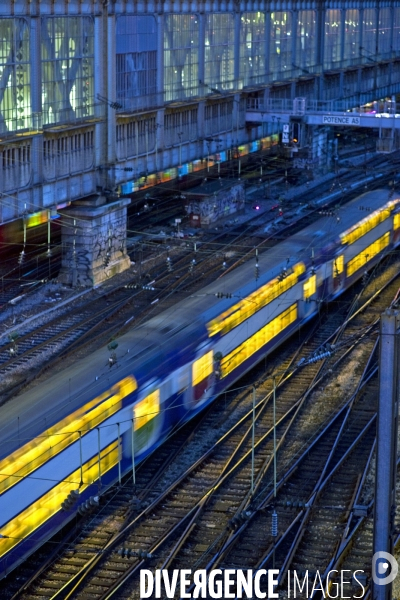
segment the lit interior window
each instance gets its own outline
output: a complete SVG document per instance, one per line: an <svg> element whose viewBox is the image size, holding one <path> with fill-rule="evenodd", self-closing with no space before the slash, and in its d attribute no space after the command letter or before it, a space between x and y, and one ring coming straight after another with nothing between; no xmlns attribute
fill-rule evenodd
<svg viewBox="0 0 400 600"><path fill-rule="evenodd" d="M192 370L192 376L193 386L197 385L212 373L213 369L213 351L210 351L200 358L193 363Z"/></svg>
<svg viewBox="0 0 400 600"><path fill-rule="evenodd" d="M333 262L333 274L332 272L333 277L336 277L340 275L344 270L344 255L339 255L341 256L336 257Z"/></svg>
<svg viewBox="0 0 400 600"><path fill-rule="evenodd" d="M51 458L79 439L79 431L83 434L97 426L120 409L122 405L122 399L137 389L136 379L128 377L118 383L110 390L99 396L76 411L43 433L17 450L7 457L0 461L0 493L14 485L23 477L40 467Z"/></svg>
<svg viewBox="0 0 400 600"><path fill-rule="evenodd" d="M153 419L159 414L160 410L160 393L159 389L157 389L135 405L134 407L135 431L141 428L147 423Z"/></svg>
<svg viewBox="0 0 400 600"><path fill-rule="evenodd" d="M61 505L71 491L79 488L80 494L91 484L98 479L99 471L104 474L118 463L118 444L116 440L110 445L102 450L100 454L100 466L98 454L82 466L83 477L83 485L80 486L81 472L80 468L73 472L66 481L62 481L23 511L18 516L2 526L2 535L0 541L0 556L2 556L42 525L55 514L61 510Z"/></svg>
<svg viewBox="0 0 400 600"><path fill-rule="evenodd" d="M304 283L303 288L303 298L306 299L311 297L316 291L316 275L313 275Z"/></svg>
<svg viewBox="0 0 400 600"><path fill-rule="evenodd" d="M348 262L347 267L347 275L348 277L360 269L371 260L378 254L388 246L390 242L390 233L388 232L381 237Z"/></svg>
<svg viewBox="0 0 400 600"><path fill-rule="evenodd" d="M224 335L249 318L259 310L296 284L300 275L305 272L305 267L304 263L297 263L292 270L284 279L276 278L272 280L236 304L207 324L208 331L210 337L220 332Z"/></svg>
<svg viewBox="0 0 400 600"><path fill-rule="evenodd" d="M399 201L397 200L388 202L382 209L375 211L367 217L350 228L345 232L340 235L342 245L343 244L351 244L363 236L389 217Z"/></svg>
<svg viewBox="0 0 400 600"><path fill-rule="evenodd" d="M238 367L251 356L259 350L297 319L297 305L294 304L287 309L252 336L248 338L245 342L241 344L221 360L221 369L222 377L226 377L230 373Z"/></svg>

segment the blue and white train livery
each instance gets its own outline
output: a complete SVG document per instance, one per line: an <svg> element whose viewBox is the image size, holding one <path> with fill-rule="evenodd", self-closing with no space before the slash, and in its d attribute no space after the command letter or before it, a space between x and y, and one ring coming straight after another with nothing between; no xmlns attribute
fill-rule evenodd
<svg viewBox="0 0 400 600"><path fill-rule="evenodd" d="M245 264L192 296L127 333L118 340L117 361L110 369L108 349L103 348L1 407L0 448L0 578L4 576L71 518L78 506L132 468L132 459L138 462L160 445L173 427L188 420L281 343L317 312L320 301L328 302L339 295L400 242L400 198L390 198L387 189L366 193L338 210L336 215L325 217L262 254L259 259L259 279L254 278L254 263ZM65 500L73 492L77 501L71 510Z"/></svg>

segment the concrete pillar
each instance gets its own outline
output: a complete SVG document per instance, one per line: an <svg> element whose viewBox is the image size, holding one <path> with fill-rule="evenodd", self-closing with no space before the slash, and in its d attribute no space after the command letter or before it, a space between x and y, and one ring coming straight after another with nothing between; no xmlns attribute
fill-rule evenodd
<svg viewBox="0 0 400 600"><path fill-rule="evenodd" d="M266 75L265 84L269 84L271 80L270 73L270 47L271 39L270 41L271 33L271 12L266 12L265 15L265 43L264 47L265 57L265 71ZM269 96L269 90L268 92L268 98ZM265 99L265 94L264 97Z"/></svg>
<svg viewBox="0 0 400 600"><path fill-rule="evenodd" d="M159 98L159 104L163 104L164 84L164 14L158 14L157 17L157 91Z"/></svg>
<svg viewBox="0 0 400 600"><path fill-rule="evenodd" d="M208 89L204 87L205 79L205 24L206 26L205 20L206 18L204 12L199 15L199 41L198 64L199 92L201 96L208 93Z"/></svg>
<svg viewBox="0 0 400 600"><path fill-rule="evenodd" d="M344 60L345 48L345 27L346 9L342 9L341 11L340 32L340 60L342 61Z"/></svg>
<svg viewBox="0 0 400 600"><path fill-rule="evenodd" d="M30 26L30 66L31 70L30 87L31 99L32 121L32 129L36 132L42 132L42 94L41 83L42 79L41 70L41 21L39 17L32 16ZM42 183L43 179L43 133L33 135L31 153L32 171L32 184L36 185Z"/></svg>
<svg viewBox="0 0 400 600"><path fill-rule="evenodd" d="M94 18L94 86L96 109L96 117L104 117L106 113L106 105L98 100L98 95L106 97L104 66L105 53L104 48L104 15L96 15ZM106 123L103 121L95 124L95 166L98 167L106 164L107 160L106 153ZM99 179L98 185L102 185Z"/></svg>
<svg viewBox="0 0 400 600"><path fill-rule="evenodd" d="M383 578L389 575L389 570L383 566L392 561L386 556L377 556L377 553L393 553L393 543L395 536L394 522L396 505L396 486L399 388L400 331L400 311L388 309L381 317L380 331L379 390L379 398L377 436L375 495L374 520L374 540L373 549L375 558L373 567L379 578L381 585L374 582L373 587L373 600L392 600L392 584L389 580L384 586Z"/></svg>
<svg viewBox="0 0 400 600"><path fill-rule="evenodd" d="M306 136L309 142L308 160L310 165L312 166L314 170L323 169L328 165L330 159L328 145L328 127L307 126L308 130Z"/></svg>
<svg viewBox="0 0 400 600"><path fill-rule="evenodd" d="M316 11L316 65L323 65L324 61L324 49L325 27L325 18L326 8L319 7Z"/></svg>
<svg viewBox="0 0 400 600"><path fill-rule="evenodd" d="M116 109L110 105L116 101L116 64L115 15L108 12L108 5L103 5L103 13L95 17L95 81L94 85L96 101L99 105L97 116L105 118L105 122L96 124L95 134L96 140L95 160L98 171L97 185L102 189L114 190L115 184L115 177L114 166L116 159ZM103 100L97 99L99 94Z"/></svg>
<svg viewBox="0 0 400 600"><path fill-rule="evenodd" d="M316 97L323 101L324 97L324 73L323 69L324 59L324 44L325 22L325 15L326 9L319 7L316 12L316 28L317 32L316 37L316 64L321 66L321 73L320 77L316 77L317 82L316 85L316 91L317 95Z"/></svg>
<svg viewBox="0 0 400 600"><path fill-rule="evenodd" d="M342 9L340 12L341 17L340 26L340 58L341 64L343 64L345 51L345 26L346 10ZM344 71L341 69L339 77L339 97L342 98L345 96L344 89Z"/></svg>
<svg viewBox="0 0 400 600"><path fill-rule="evenodd" d="M233 105L232 124L232 140L234 140L234 145L236 146L240 145L241 139L240 132L241 128L240 117L240 94L235 94L234 99Z"/></svg>
<svg viewBox="0 0 400 600"><path fill-rule="evenodd" d="M107 69L107 92L106 96L109 101L114 102L116 99L116 35L115 28L116 30L115 14L110 14L107 19L107 56L105 65ZM116 160L116 110L107 104L107 161L109 165L113 165Z"/></svg>
<svg viewBox="0 0 400 600"><path fill-rule="evenodd" d="M164 118L165 108L157 110L156 123L156 132L155 161L155 171L163 171L163 155L162 150L164 147Z"/></svg>
<svg viewBox="0 0 400 600"><path fill-rule="evenodd" d="M367 53L363 47L363 28L364 12L364 8L360 8L359 11L359 51L358 49L359 56L363 57L367 56ZM365 57L364 60L365 62Z"/></svg>
<svg viewBox="0 0 400 600"><path fill-rule="evenodd" d="M301 61L300 56L297 60L296 53L297 34L298 16L298 12L296 9L292 14L292 21L291 44L291 62L290 69L301 67ZM293 99L293 94L292 97Z"/></svg>
<svg viewBox="0 0 400 600"><path fill-rule="evenodd" d="M390 49L392 50L391 57L392 58L394 54L393 50L394 40L394 26L395 22L394 15L394 6L390 7L391 15L391 19L390 40ZM393 81L393 60L391 60L389 64L389 83L388 81L389 86L391 86Z"/></svg>
<svg viewBox="0 0 400 600"><path fill-rule="evenodd" d="M359 14L359 47L358 54L361 63L365 63L366 59L367 53L363 47L363 29L364 9L360 7ZM363 89L362 82L363 84L362 77L362 72L363 70L361 66L358 70L358 78L357 87L359 91L358 98L358 104L360 105L364 104L363 95L360 91Z"/></svg>
<svg viewBox="0 0 400 600"><path fill-rule="evenodd" d="M205 136L205 101L201 100L198 104L197 130L198 132L197 136L199 152L199 155L203 157L204 155L203 140Z"/></svg>
<svg viewBox="0 0 400 600"><path fill-rule="evenodd" d="M241 13L238 11L234 13L234 37L235 41L234 50L234 88L238 90L238 85L240 74L240 40L241 18Z"/></svg>
<svg viewBox="0 0 400 600"><path fill-rule="evenodd" d="M59 281L74 286L92 287L129 268L130 260L126 252L126 233L127 207L130 202L129 198L107 203L104 196L93 196L87 200L76 201L73 205L60 211L62 218L62 243L63 253Z"/></svg>

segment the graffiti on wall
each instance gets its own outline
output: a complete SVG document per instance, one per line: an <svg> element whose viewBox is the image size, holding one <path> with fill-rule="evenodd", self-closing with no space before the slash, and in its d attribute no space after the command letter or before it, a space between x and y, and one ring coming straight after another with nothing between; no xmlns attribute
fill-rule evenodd
<svg viewBox="0 0 400 600"><path fill-rule="evenodd" d="M245 200L244 184L240 183L228 189L224 189L209 195L200 195L194 199L185 207L186 211L189 215L200 215L200 220L199 225L204 226L214 223L220 219L226 217L239 211L244 208Z"/></svg>

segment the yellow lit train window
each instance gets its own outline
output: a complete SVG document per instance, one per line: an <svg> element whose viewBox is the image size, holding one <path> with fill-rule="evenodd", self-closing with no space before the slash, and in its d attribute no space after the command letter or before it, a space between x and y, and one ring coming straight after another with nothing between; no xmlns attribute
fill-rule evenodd
<svg viewBox="0 0 400 600"><path fill-rule="evenodd" d="M147 423L153 419L159 414L160 410L160 393L158 389L157 389L135 405L134 408L134 415L135 423L134 427L135 431L143 427Z"/></svg>
<svg viewBox="0 0 400 600"><path fill-rule="evenodd" d="M21 477L25 476L41 466L48 460L76 441L79 437L79 431L83 434L97 426L120 409L122 405L122 400L137 389L137 384L134 377L126 377L116 384L109 390L92 400L52 427L5 458L0 461L0 494L19 481Z"/></svg>
<svg viewBox="0 0 400 600"><path fill-rule="evenodd" d="M306 299L312 296L316 291L316 275L314 274L304 283L303 288L303 298Z"/></svg>
<svg viewBox="0 0 400 600"><path fill-rule="evenodd" d="M252 336L248 338L245 342L241 344L221 360L221 369L222 377L226 376L237 368L243 362L260 349L297 319L297 305L295 303Z"/></svg>
<svg viewBox="0 0 400 600"><path fill-rule="evenodd" d="M395 230L399 228L400 226L400 213L394 215L393 226L393 227Z"/></svg>
<svg viewBox="0 0 400 600"><path fill-rule="evenodd" d="M80 483L81 473L80 469L73 472L67 479L62 481L56 485L39 499L28 507L15 518L2 526L2 536L0 540L0 557L9 551L22 540L33 532L61 509L61 505L71 491L78 488L81 493L91 484L98 479L99 471L99 465L101 474L104 474L117 464L119 455L117 442L116 441L100 451L100 466L98 454L82 465L83 477L83 484L79 487Z"/></svg>
<svg viewBox="0 0 400 600"><path fill-rule="evenodd" d="M200 358L193 363L192 370L192 385L194 386L198 384L211 374L213 370L213 351L210 351Z"/></svg>
<svg viewBox="0 0 400 600"><path fill-rule="evenodd" d="M348 262L347 267L347 276L350 276L361 268L371 260L378 254L388 246L390 242L390 233L388 232L381 237Z"/></svg>
<svg viewBox="0 0 400 600"><path fill-rule="evenodd" d="M251 294L234 305L207 324L208 332L210 337L220 332L224 335L228 333L234 328L249 318L259 310L296 284L300 275L306 271L304 263L300 262L292 266L292 271L284 279L276 278L270 281Z"/></svg>
<svg viewBox="0 0 400 600"><path fill-rule="evenodd" d="M383 207L357 223L345 232L340 235L342 244L351 244L373 229L379 224L384 221L390 216L398 201L390 201Z"/></svg>
<svg viewBox="0 0 400 600"><path fill-rule="evenodd" d="M344 255L339 255L341 256L336 257L333 262L333 277L338 277L344 270Z"/></svg>

